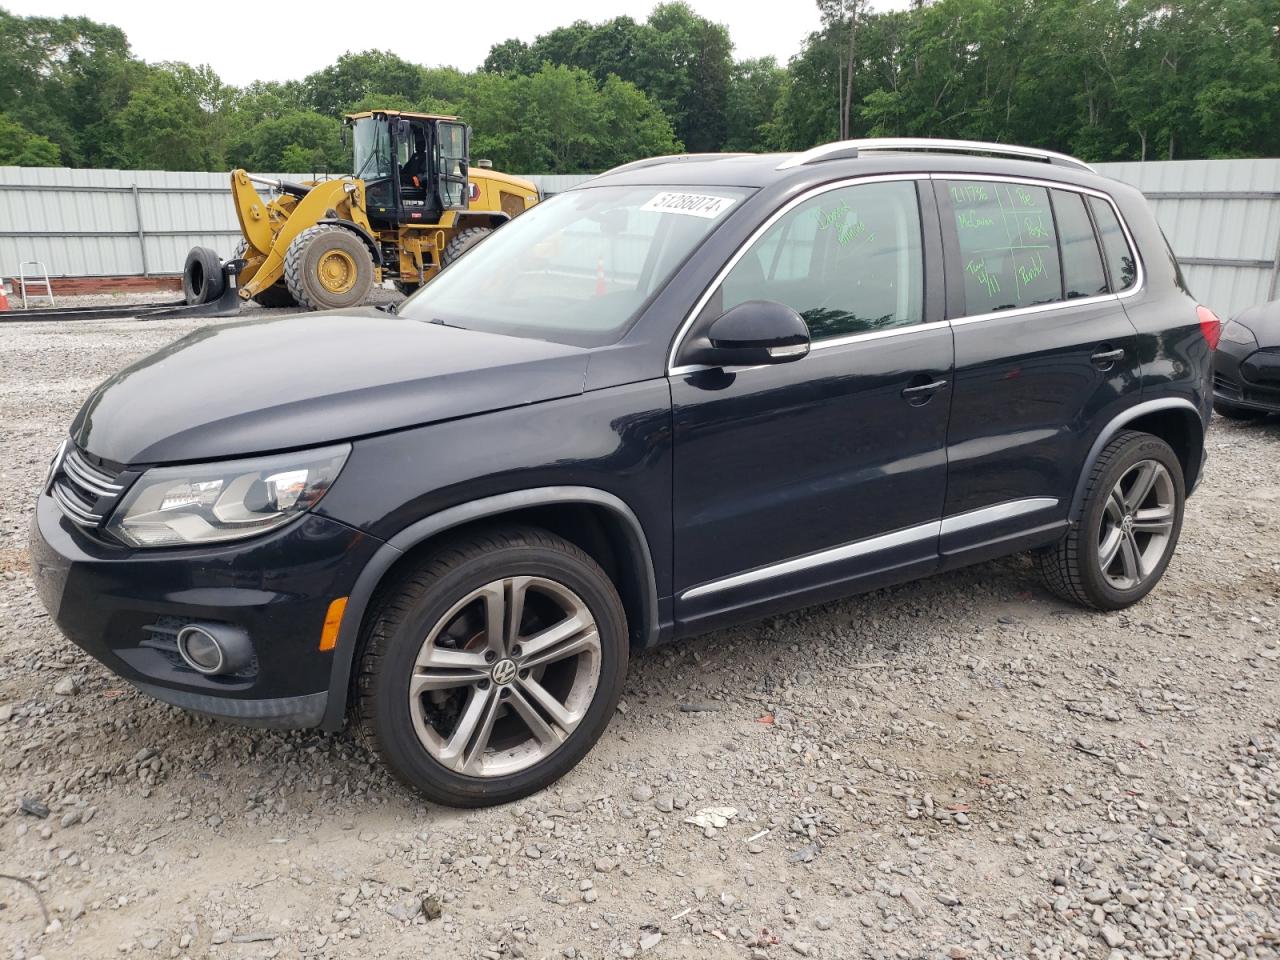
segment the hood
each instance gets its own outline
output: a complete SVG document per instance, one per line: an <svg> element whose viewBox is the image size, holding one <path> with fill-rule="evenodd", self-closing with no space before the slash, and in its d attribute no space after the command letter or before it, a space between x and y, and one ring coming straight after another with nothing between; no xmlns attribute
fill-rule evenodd
<svg viewBox="0 0 1280 960"><path fill-rule="evenodd" d="M1233 320L1249 329L1254 335L1260 347L1266 348L1280 346L1280 299L1269 302L1255 305L1237 314Z"/></svg>
<svg viewBox="0 0 1280 960"><path fill-rule="evenodd" d="M216 459L316 445L579 394L584 388L588 351L577 347L453 328L399 318L370 309L347 313L301 314L201 329L118 373L96 389L72 423L72 438L82 449L120 466Z"/></svg>

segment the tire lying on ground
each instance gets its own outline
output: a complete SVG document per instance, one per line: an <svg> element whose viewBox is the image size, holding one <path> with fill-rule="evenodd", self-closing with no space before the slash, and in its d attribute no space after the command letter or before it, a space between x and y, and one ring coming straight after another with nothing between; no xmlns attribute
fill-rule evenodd
<svg viewBox="0 0 1280 960"><path fill-rule="evenodd" d="M188 254L184 265L183 276L183 291L187 305L194 305L216 301L225 290L225 277L222 271L221 261L215 252L206 247L194 247Z"/></svg>
<svg viewBox="0 0 1280 960"><path fill-rule="evenodd" d="M364 302L373 284L374 266L368 250L363 241L351 231L339 226L323 224L303 230L290 244L285 259L285 281L289 292L300 306L317 310L352 308Z"/></svg>
<svg viewBox="0 0 1280 960"><path fill-rule="evenodd" d="M443 252L442 261L443 265L447 266L463 254L494 232L490 227L473 227L458 231L447 243Z"/></svg>

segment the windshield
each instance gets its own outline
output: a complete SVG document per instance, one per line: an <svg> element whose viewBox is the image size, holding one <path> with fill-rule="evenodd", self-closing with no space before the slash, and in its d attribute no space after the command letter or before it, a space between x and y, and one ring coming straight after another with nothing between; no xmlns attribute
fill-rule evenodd
<svg viewBox="0 0 1280 960"><path fill-rule="evenodd" d="M578 189L539 203L484 241L481 253L461 258L406 302L398 312L409 319L439 322L468 329L589 346L615 342L692 251L751 192L743 188L721 187L668 188L615 186Z"/></svg>
<svg viewBox="0 0 1280 960"><path fill-rule="evenodd" d="M358 179L374 180L390 176L391 172L390 140L387 122L373 117L367 117L355 121L353 127L354 176Z"/></svg>

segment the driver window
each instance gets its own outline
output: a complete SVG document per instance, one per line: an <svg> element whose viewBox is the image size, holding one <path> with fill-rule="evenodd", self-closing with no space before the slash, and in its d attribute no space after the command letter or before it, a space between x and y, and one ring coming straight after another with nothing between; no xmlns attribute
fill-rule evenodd
<svg viewBox="0 0 1280 960"><path fill-rule="evenodd" d="M721 313L749 299L776 300L794 308L806 320L814 341L920 323L923 309L923 278L920 217L914 181L894 181L841 187L806 200L784 215L745 253L723 281L715 308Z"/></svg>

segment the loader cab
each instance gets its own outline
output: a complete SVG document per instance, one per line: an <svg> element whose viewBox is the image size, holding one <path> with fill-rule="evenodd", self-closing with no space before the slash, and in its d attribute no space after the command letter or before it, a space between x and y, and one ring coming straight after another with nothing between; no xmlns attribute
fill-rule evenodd
<svg viewBox="0 0 1280 960"><path fill-rule="evenodd" d="M445 210L465 210L468 204L469 128L455 117L385 111L374 111L346 116L345 121L352 129L355 178L364 181L367 215L377 229L396 229L406 226L437 224Z"/></svg>

